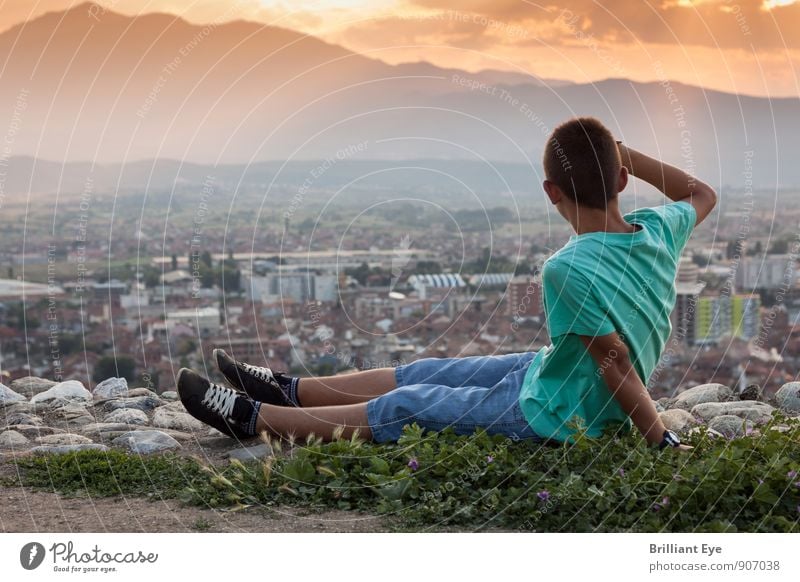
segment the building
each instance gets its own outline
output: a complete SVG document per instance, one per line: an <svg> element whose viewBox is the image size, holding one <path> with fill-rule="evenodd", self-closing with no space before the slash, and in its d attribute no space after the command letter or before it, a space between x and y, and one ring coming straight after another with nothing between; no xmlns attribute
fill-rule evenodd
<svg viewBox="0 0 800 582"><path fill-rule="evenodd" d="M696 321L698 301L702 292L705 287L704 283L700 282L688 283L676 283L676 301L675 306L671 315L671 320L674 336L683 343L690 345L695 343L696 333Z"/></svg>
<svg viewBox="0 0 800 582"><path fill-rule="evenodd" d="M796 257L789 255L768 254L759 256L744 257L738 266L735 277L737 290L748 291L759 289L793 288L796 280Z"/></svg>
<svg viewBox="0 0 800 582"><path fill-rule="evenodd" d="M182 325L189 326L196 330L198 334L203 335L214 334L219 332L221 326L220 321L220 309L213 307L203 307L205 308L190 309L168 312L166 318L166 329L171 333L173 328L178 325Z"/></svg>
<svg viewBox="0 0 800 582"><path fill-rule="evenodd" d="M330 302L336 302L338 298L338 276L330 274L316 274L312 272L299 271L293 272L281 271L260 276L249 273L242 273L242 283L247 297L250 301L268 303L278 302L288 298L300 303L306 303L311 301Z"/></svg>
<svg viewBox="0 0 800 582"><path fill-rule="evenodd" d="M542 301L541 284L537 279L529 275L522 275L511 278L508 283L507 294L506 313L514 318L535 317L541 315L543 311Z"/></svg>
<svg viewBox="0 0 800 582"><path fill-rule="evenodd" d="M408 278L408 282L418 294L420 299L427 299L433 290L443 290L462 289L468 286L460 274L444 273L440 274L430 274L412 275Z"/></svg>
<svg viewBox="0 0 800 582"><path fill-rule="evenodd" d="M737 294L731 298L731 334L735 337L747 340L757 337L760 333L761 316L760 313L761 301L758 295Z"/></svg>
<svg viewBox="0 0 800 582"><path fill-rule="evenodd" d="M733 337L749 341L760 333L760 299L758 295L739 294L731 296L724 294L717 295L701 296L697 302L695 336L695 343L700 345L709 344L715 344Z"/></svg>

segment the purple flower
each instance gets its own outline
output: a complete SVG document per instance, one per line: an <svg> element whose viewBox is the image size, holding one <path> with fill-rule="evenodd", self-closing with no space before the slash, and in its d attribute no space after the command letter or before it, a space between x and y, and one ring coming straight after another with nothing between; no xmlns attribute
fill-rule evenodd
<svg viewBox="0 0 800 582"><path fill-rule="evenodd" d="M619 475L622 477L626 476L625 475L625 472L623 468L620 467L618 470Z"/></svg>
<svg viewBox="0 0 800 582"><path fill-rule="evenodd" d="M412 471L416 471L419 467L419 464L416 458L411 458L408 463L407 465Z"/></svg>
<svg viewBox="0 0 800 582"><path fill-rule="evenodd" d="M550 496L550 492L546 490L542 490L542 491L537 492L537 496L541 501L545 501L549 500Z"/></svg>
<svg viewBox="0 0 800 582"><path fill-rule="evenodd" d="M665 496L662 500L661 502L662 506L666 506L669 505L669 497Z"/></svg>
<svg viewBox="0 0 800 582"><path fill-rule="evenodd" d="M486 458L486 462L488 463L492 463L494 461L494 457L490 455L489 454Z"/></svg>
<svg viewBox="0 0 800 582"><path fill-rule="evenodd" d="M758 484L761 485L764 483L763 479L758 478L760 479L758 479Z"/></svg>
<svg viewBox="0 0 800 582"><path fill-rule="evenodd" d="M792 470L787 473L787 477L790 479L793 479L797 477L797 471L793 470Z"/></svg>
<svg viewBox="0 0 800 582"><path fill-rule="evenodd" d="M657 502L654 502L652 505L652 510L655 511L660 511L660 510L662 507L662 505Z"/></svg>
<svg viewBox="0 0 800 582"><path fill-rule="evenodd" d="M796 487L800 488L800 481L798 481L794 483L795 487Z"/></svg>

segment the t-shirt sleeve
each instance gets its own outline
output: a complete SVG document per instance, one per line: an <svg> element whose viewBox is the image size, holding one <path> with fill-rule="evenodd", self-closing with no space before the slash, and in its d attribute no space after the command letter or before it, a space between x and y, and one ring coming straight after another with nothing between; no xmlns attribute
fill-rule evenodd
<svg viewBox="0 0 800 582"><path fill-rule="evenodd" d="M543 295L549 333L551 338L570 333L589 336L602 336L614 332L615 328L606 311L597 300L587 279L576 270L561 262L553 262L544 265L542 276Z"/></svg>
<svg viewBox="0 0 800 582"><path fill-rule="evenodd" d="M692 233L696 222L696 211L691 203L684 201L679 201L662 205L651 209L660 219L663 225L663 234L665 242L672 252L675 257L680 256Z"/></svg>

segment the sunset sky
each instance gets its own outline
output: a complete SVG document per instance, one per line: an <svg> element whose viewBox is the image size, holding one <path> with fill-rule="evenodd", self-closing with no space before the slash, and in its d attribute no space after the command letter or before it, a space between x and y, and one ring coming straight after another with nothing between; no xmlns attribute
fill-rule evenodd
<svg viewBox="0 0 800 582"><path fill-rule="evenodd" d="M246 19L299 30L391 63L424 60L440 65L472 70L491 68L531 73L541 77L586 82L612 77L625 77L642 81L669 79L726 91L769 96L800 96L800 0L628 0L598 2L589 0L538 1L516 0L321 0L313 1L289 0L99 0L100 5L125 14L169 12L196 23ZM64 9L82 3L68 0L0 0L0 28L4 29L48 11Z"/></svg>

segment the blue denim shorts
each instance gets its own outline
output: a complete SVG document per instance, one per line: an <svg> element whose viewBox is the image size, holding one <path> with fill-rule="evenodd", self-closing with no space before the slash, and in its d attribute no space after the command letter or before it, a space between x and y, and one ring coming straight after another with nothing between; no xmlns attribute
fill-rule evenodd
<svg viewBox="0 0 800 582"><path fill-rule="evenodd" d="M395 368L397 388L367 403L367 418L375 442L397 441L404 425L415 423L424 428L435 431L450 427L458 434L472 434L476 429L483 428L490 434L502 434L514 440L529 439L543 440L531 430L519 405L519 396L525 374L535 353L528 352L503 355L456 358L426 358Z"/></svg>

